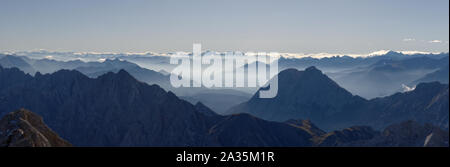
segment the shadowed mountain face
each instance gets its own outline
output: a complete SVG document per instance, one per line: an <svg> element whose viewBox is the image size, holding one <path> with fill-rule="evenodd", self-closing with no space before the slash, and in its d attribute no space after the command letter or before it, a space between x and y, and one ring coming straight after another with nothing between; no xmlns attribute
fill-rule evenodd
<svg viewBox="0 0 450 167"><path fill-rule="evenodd" d="M442 83L448 83L448 73L445 77L445 67L446 65L448 70L448 56L439 59L438 58L425 57L416 57L405 59L396 60L394 59L387 59L381 60L365 68L350 70L347 72L341 72L339 75L331 77L343 87L351 92L366 98L384 97L400 91L402 90L402 85L407 85L414 86L421 82L441 81L447 81ZM437 75L432 73L437 71Z"/></svg>
<svg viewBox="0 0 450 167"><path fill-rule="evenodd" d="M373 126L376 129L381 129L391 124L408 120L412 120L422 123L429 123L444 129L448 129L448 109L448 85L444 85L436 82L420 84L412 91L403 93L399 93L383 98L379 98L368 101L357 96L354 96L338 85L314 67L310 67L303 71L299 71L292 69L285 70L279 73L278 77L279 81L278 95L272 99L265 99L257 98L258 93L249 101L232 108L229 113L249 113L264 119L279 121L284 121L290 119L309 119L321 128L325 130L335 130L341 128L349 127L356 124Z"/></svg>
<svg viewBox="0 0 450 167"><path fill-rule="evenodd" d="M415 81L408 85L414 86L420 83L426 82L430 82L437 81L441 83L449 83L449 65L448 65L444 67L428 74L427 74L424 76Z"/></svg>
<svg viewBox="0 0 450 167"><path fill-rule="evenodd" d="M235 115L226 116L226 117L211 128L209 132L212 138L217 140L221 145L230 146L237 146L241 145L257 147L258 146L311 146L313 143L309 140L312 136L304 130L287 124L275 122L265 121L247 114L239 114Z"/></svg>
<svg viewBox="0 0 450 167"><path fill-rule="evenodd" d="M195 106L177 97L172 92L166 92L157 85L150 86L136 80L125 71L121 70L117 73L108 73L95 79L89 78L76 71L62 70L52 74L42 75L38 74L34 77L25 74L15 68L11 69L0 68L0 116L15 108L27 108L43 116L49 126L64 138L77 146L280 146L284 145L295 146L308 146L313 144L308 140L309 134L302 129L294 128L283 123L270 122L244 114L227 117L217 115L201 103ZM240 131L234 131L237 125L246 126ZM263 130L270 128L270 132Z"/></svg>
<svg viewBox="0 0 450 167"><path fill-rule="evenodd" d="M303 71L292 69L285 70L279 73L278 78L279 80L278 93L275 98L267 99L258 98L258 92L247 102L239 105L230 109L229 113L249 113L267 120L284 121L291 119L309 119L319 125L319 127L327 130L347 127L353 124L352 120L356 119L356 113L357 109L363 106L367 101L361 97L355 96L339 86L320 71L314 67L310 67Z"/></svg>
<svg viewBox="0 0 450 167"><path fill-rule="evenodd" d="M73 145L61 138L54 132L49 128L46 125L41 117L27 110L22 109L17 111L10 113L3 117L0 121L0 147L68 147Z"/></svg>
<svg viewBox="0 0 450 167"><path fill-rule="evenodd" d="M34 68L20 57L8 55L0 55L0 66L7 68L17 67L18 68L25 72L26 73L33 74L37 71Z"/></svg>

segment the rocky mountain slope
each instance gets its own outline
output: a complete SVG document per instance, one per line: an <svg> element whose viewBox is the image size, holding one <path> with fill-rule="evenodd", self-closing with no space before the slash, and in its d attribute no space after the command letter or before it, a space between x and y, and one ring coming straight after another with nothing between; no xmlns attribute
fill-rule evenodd
<svg viewBox="0 0 450 167"><path fill-rule="evenodd" d="M25 109L21 109L14 112L9 113L0 120L0 147L66 147L73 146L68 142L61 138L46 125L41 117Z"/></svg>

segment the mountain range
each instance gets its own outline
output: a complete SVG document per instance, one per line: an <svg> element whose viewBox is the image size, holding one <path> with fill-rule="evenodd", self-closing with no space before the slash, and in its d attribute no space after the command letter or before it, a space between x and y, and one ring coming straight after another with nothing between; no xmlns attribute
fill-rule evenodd
<svg viewBox="0 0 450 167"><path fill-rule="evenodd" d="M344 88L352 92L368 99L387 96L393 94L402 90L402 85L407 85L413 87L422 82L440 81L442 83L448 83L448 75L445 75L445 69L449 61L448 56L441 58L423 56L419 57L416 56L408 59L382 59L366 67L355 68L339 72L335 72L328 75ZM437 72L437 74L432 74L433 72Z"/></svg>
<svg viewBox="0 0 450 167"><path fill-rule="evenodd" d="M179 98L171 92L167 92L156 85L149 85L135 79L124 70L114 73L110 72L97 78L90 78L77 71L61 70L52 74L41 74L37 73L34 77L15 68L0 68L0 115L5 115L16 108L25 107L41 115L48 125L63 138L69 141L76 146L327 146L331 136L310 121L294 120L282 122L267 121L248 114L219 115L201 103L194 105ZM440 146L445 145L445 140L441 141L442 132L436 133L438 138L433 140ZM422 140L411 137L401 140L417 140L416 146L424 146ZM356 139L363 141L371 139L375 140L376 135ZM314 68L310 68L304 72L311 71L319 76L320 71ZM428 130L423 132L428 136L436 132ZM356 95L350 97L359 99ZM339 142L347 144L348 142Z"/></svg>
<svg viewBox="0 0 450 167"><path fill-rule="evenodd" d="M95 79L86 76L77 71L61 70L52 74L41 75L37 73L34 77L15 68L9 69L0 68L0 115L4 115L15 108L27 108L42 116L48 125L64 138L77 146L282 146L286 145L293 146L308 146L313 144L308 140L310 136L301 129L288 126L282 123L266 121L246 114L223 116L218 115L203 105L199 104L195 106L188 102L180 99L172 93L165 91L157 85L151 85L138 81L125 71L121 70L117 73L110 72ZM244 132L234 131L236 126L243 126L249 128ZM238 138L231 142L226 142L231 138ZM204 114L205 110L211 114ZM269 132L273 135L265 135ZM257 136L267 136L262 138Z"/></svg>
<svg viewBox="0 0 450 167"><path fill-rule="evenodd" d="M60 61L48 59L32 59L24 56L2 55L0 53L0 65L6 68L16 67L28 74L33 75L37 72L41 74L49 74L63 69L70 70L76 70L93 79L109 72L117 72L122 69L126 70L128 72L139 81L145 82L151 85L156 84L166 90L171 91L177 95L193 103L199 102L199 101L212 108L219 113L223 113L230 107L248 100L251 96L251 94L231 89L218 89L220 88L210 89L205 87L193 88L184 88L186 87L174 88L171 84L169 75L161 73L145 68L143 68L136 64L128 61L117 58L113 59L107 59L102 62L85 62L78 60L64 61Z"/></svg>
<svg viewBox="0 0 450 167"><path fill-rule="evenodd" d="M294 68L300 70L312 66L319 68L326 74L341 86L353 94L369 99L387 96L403 90L404 84L409 87L413 87L422 82L427 82L438 81L442 83L448 83L448 73L446 69L448 65L448 53L430 54L417 53L415 54L404 54L400 52L390 51L384 54L362 57L339 56L319 58L306 57L300 58L286 58L282 56L278 61L280 71L285 69ZM68 53L48 52L44 52L17 53L22 56L0 54L0 63L5 67L17 67L27 73L33 74L37 71L44 73L51 73L63 69L76 69L91 77L95 77L108 72L116 72L121 69L125 69L137 79L152 84L158 84L166 90L170 90L179 96L182 96L191 101L201 101L210 107L223 111L228 109L215 102L211 103L206 101L200 93L204 94L209 89L185 89L181 88L175 89L169 83L167 73L163 71L170 71L176 66L169 63L170 57L156 54L135 55L131 54L94 54ZM250 98L250 94L254 94L258 88L233 88L234 90L246 92L246 98ZM28 67L22 63L11 63L16 61L2 60L2 57L21 59L29 64ZM226 105L231 106L235 104L234 101ZM48 57L55 58L59 60L47 59ZM237 95L235 99L240 99L238 93ZM228 95L232 93L224 90ZM246 68L246 65L238 68ZM84 61L77 60L82 58ZM161 70L163 73L156 72ZM217 98L221 96L214 96Z"/></svg>
<svg viewBox="0 0 450 167"><path fill-rule="evenodd" d="M279 84L277 97L271 99L258 99L259 91L248 100L241 103L227 111L225 115L201 101L189 96L180 97L156 84L150 84L127 72L141 68L135 64L116 59L98 63L89 62L70 70L59 70L53 73L24 72L10 65L21 61L9 61L16 56L11 56L2 62L9 62L8 68L0 67L0 116L8 116L8 112L23 108L29 109L42 117L50 128L60 136L76 146L448 146L448 85L437 82L419 83L412 90L369 100L353 94L315 67L309 67L302 71L295 69L285 69L278 74ZM214 99L213 93L226 99L234 97L224 96L228 92L213 90L200 96L205 99ZM11 125L5 122L0 128L10 129ZM116 68L123 64L125 69ZM24 60L29 66L31 60ZM168 76L150 70L162 76ZM30 65L33 70L37 67Z"/></svg>

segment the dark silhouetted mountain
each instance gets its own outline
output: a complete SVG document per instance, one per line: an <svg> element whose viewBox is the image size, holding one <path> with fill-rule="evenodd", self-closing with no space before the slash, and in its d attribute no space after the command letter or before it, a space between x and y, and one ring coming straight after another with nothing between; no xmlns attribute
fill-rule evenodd
<svg viewBox="0 0 450 167"><path fill-rule="evenodd" d="M402 121L411 120L421 123L429 123L444 129L448 129L449 123L449 88L447 84L441 84L437 82L433 82L429 83L424 83L420 84L412 91L401 93L397 93L388 97L372 99L363 111L365 111L363 122L378 129L386 127L388 125Z"/></svg>
<svg viewBox="0 0 450 167"><path fill-rule="evenodd" d="M278 62L279 64L280 69L287 69L291 68L302 69L312 66L315 66L322 69L333 70L353 67L360 66L367 66L368 64L372 64L376 60L360 58L355 58L347 56L334 56L336 57L314 58L310 57L300 58L287 58L281 57Z"/></svg>
<svg viewBox="0 0 450 167"><path fill-rule="evenodd" d="M323 129L328 130L347 127L352 125L354 120L358 117L356 114L357 109L362 107L367 102L363 98L353 95L338 85L319 70L314 67L310 67L303 71L299 71L295 69L284 70L278 74L278 93L276 97L267 99L259 98L259 91L248 101L230 109L229 113L249 113L258 117L269 120L284 121L291 119L309 119Z"/></svg>
<svg viewBox="0 0 450 167"><path fill-rule="evenodd" d="M49 128L46 125L41 117L27 110L22 109L10 113L3 117L0 121L0 147L68 147L73 145L61 138L54 132Z"/></svg>
<svg viewBox="0 0 450 167"><path fill-rule="evenodd" d="M139 66L133 63L132 63L118 59L106 59L105 61L101 62L91 62L86 66L76 67L75 70L79 71L88 76L91 77L95 78L109 72L117 72L121 69L127 70L137 68L139 68Z"/></svg>

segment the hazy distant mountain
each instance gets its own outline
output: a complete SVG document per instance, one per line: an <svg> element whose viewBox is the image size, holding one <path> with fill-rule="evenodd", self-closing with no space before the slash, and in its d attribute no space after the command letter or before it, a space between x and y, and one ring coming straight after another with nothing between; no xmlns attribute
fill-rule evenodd
<svg viewBox="0 0 450 167"><path fill-rule="evenodd" d="M19 68L26 73L32 74L33 75L36 71L34 68L20 57L9 55L1 55L0 53L0 66L7 68L15 67Z"/></svg>
<svg viewBox="0 0 450 167"><path fill-rule="evenodd" d="M170 64L170 57L168 56L162 56L150 55L152 56L144 55L129 55L125 56L122 56L116 57L133 63L134 63L144 68L145 68L157 71L163 70L166 71L172 71L173 68L177 66L177 65L174 64Z"/></svg>
<svg viewBox="0 0 450 167"><path fill-rule="evenodd" d="M426 82L430 82L437 81L443 83L449 83L449 65L446 66L433 72L429 73L422 77L414 81L410 84L408 85L413 86L414 86L420 83Z"/></svg>
<svg viewBox="0 0 450 167"><path fill-rule="evenodd" d="M61 138L46 125L41 117L29 111L22 109L9 113L0 120L0 147L68 147L73 145Z"/></svg>
<svg viewBox="0 0 450 167"><path fill-rule="evenodd" d="M311 66L315 66L323 71L331 78L344 88L354 94L369 99L379 97L387 96L396 92L402 89L402 84L407 85L429 73L433 72L449 64L448 53L432 54L416 54L408 55L397 52L391 51L381 55L366 57L353 57L345 56L337 57L313 58L309 57L301 58L280 58L279 63L279 67L281 70L290 68L303 69ZM428 81L435 81L434 79Z"/></svg>
<svg viewBox="0 0 450 167"><path fill-rule="evenodd" d="M91 64L78 60L64 61L60 61L48 59L31 59L27 58L29 59L24 59L28 62L38 71L43 74L56 72L56 71L64 69L71 70L80 67L84 66L88 66ZM22 57L25 58L27 57Z"/></svg>
<svg viewBox="0 0 450 167"><path fill-rule="evenodd" d="M320 127L327 130L341 128L350 126L357 117L356 113L357 109L363 106L367 102L363 98L353 95L338 85L320 71L314 67L310 67L303 71L299 71L295 69L290 69L282 71L278 74L278 93L276 97L267 99L259 98L258 92L248 101L230 109L229 113L249 113L267 120L285 121L291 119L309 119Z"/></svg>
<svg viewBox="0 0 450 167"><path fill-rule="evenodd" d="M391 59L387 59L381 60L372 65L373 69L377 71L389 71L394 72L411 70L430 69L435 69L448 65L448 56L439 59L435 58L425 57L415 57L407 59L395 60Z"/></svg>
<svg viewBox="0 0 450 167"><path fill-rule="evenodd" d="M419 79L427 74L442 68L448 65L448 56L439 59L427 57L415 57L407 59L396 60L392 59L387 59L381 60L366 68L362 68L346 71L348 72L342 72L338 75L334 74L332 78L343 87L353 93L369 99L377 97L381 97L390 95L401 90L403 85L408 85L412 82ZM429 81L435 81L431 77Z"/></svg>

